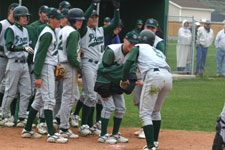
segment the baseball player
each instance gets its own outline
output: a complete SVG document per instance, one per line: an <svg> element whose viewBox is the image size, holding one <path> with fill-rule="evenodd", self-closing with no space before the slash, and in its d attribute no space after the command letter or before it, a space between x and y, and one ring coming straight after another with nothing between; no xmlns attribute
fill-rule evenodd
<svg viewBox="0 0 225 150"><path fill-rule="evenodd" d="M65 69L67 74L63 77L62 82L63 80L63 86L62 101L59 113L60 119L60 125L59 127L61 136L71 138L78 138L78 135L74 134L71 130L69 130L70 125L69 123L70 113L75 103L75 101L79 99L78 81L77 83L76 79L78 76L78 69L80 69L80 63L77 58L78 54L80 37L79 32L76 30L81 28L84 18L85 20L84 14L82 10L78 8L74 8L69 10L68 15L68 19L71 25L72 26L68 25L64 26L59 32L58 37L59 62Z"/></svg>
<svg viewBox="0 0 225 150"><path fill-rule="evenodd" d="M7 58L5 55L6 48L5 47L5 39L4 37L6 29L10 26L13 25L14 21L13 16L13 12L14 8L18 6L20 4L16 3L13 3L9 5L8 10L8 18L0 21L0 81L1 85L0 98L0 114L1 112L1 107L4 94L5 86L5 81L3 79L5 75L5 72L8 59ZM14 116L15 112L15 109L14 112L11 111L12 116ZM16 104L17 99L15 98L14 100Z"/></svg>
<svg viewBox="0 0 225 150"><path fill-rule="evenodd" d="M105 17L104 20L103 25L106 26L110 24L111 18L109 17Z"/></svg>
<svg viewBox="0 0 225 150"><path fill-rule="evenodd" d="M224 129L225 125L225 104L224 106L221 113L220 114L217 120L216 129L216 134L214 138L214 141L212 146L212 150L224 150L225 148L225 127Z"/></svg>
<svg viewBox="0 0 225 150"><path fill-rule="evenodd" d="M157 32L157 20L153 19L154 18L150 18L146 20L144 28L145 29L151 30L154 34L155 33ZM165 54L165 50L164 43L163 39L162 39L156 35L155 37L155 41L153 47L154 47L159 50Z"/></svg>
<svg viewBox="0 0 225 150"><path fill-rule="evenodd" d="M6 70L6 83L5 92L2 105L2 116L3 120L1 121L1 125L13 126L14 124L13 122L9 122L8 118L10 117L8 113L10 105L17 95L18 90L20 94L20 99L19 120L16 126L20 127L24 126L26 122L25 117L26 119L26 111L29 101L31 94L31 84L29 71L27 61L28 52L32 54L33 50L29 45L29 38L27 29L25 27L28 23L30 15L28 9L24 6L17 6L13 11L13 17L15 21L15 24L8 27L5 33L5 45L6 49L5 54L8 59Z"/></svg>
<svg viewBox="0 0 225 150"><path fill-rule="evenodd" d="M55 104L55 68L58 64L58 60L57 39L54 30L55 28L59 27L60 23L60 18L62 18L62 14L55 8L52 8L48 14L49 20L49 24L44 28L39 37L37 43L35 47L34 60L34 72L36 80L35 79L35 84L37 88L37 92L35 96L36 100L33 102L29 112L27 123L25 127L22 131L22 138L40 138L41 136L40 134L36 133L32 130L32 124L39 110L44 106L44 113L47 125L48 131L47 142L58 143L65 143L69 140L60 136L55 130L53 126L53 111Z"/></svg>
<svg viewBox="0 0 225 150"><path fill-rule="evenodd" d="M139 111L139 115L142 121L144 133L145 133L147 145L144 148L144 150L156 150L158 147L158 136L160 128L161 120L160 110L163 103L167 95L172 88L172 76L169 71L170 69L169 65L166 63L164 54L160 51L152 47L154 43L155 37L154 33L149 30L143 30L140 34L139 44L135 45L131 51L129 56L124 66L123 75L123 79L121 85L124 89L128 83L129 84L127 80L129 71L132 64L136 62L137 66L140 71L143 81L140 80L136 83L143 86L141 94Z"/></svg>
<svg viewBox="0 0 225 150"><path fill-rule="evenodd" d="M136 26L132 31L137 33L139 35L142 30L143 26L143 20L139 19L136 21Z"/></svg>
<svg viewBox="0 0 225 150"><path fill-rule="evenodd" d="M42 5L39 9L38 16L39 14L39 19L35 21L27 26L28 31L30 40L30 46L34 49L37 42L39 35L42 29L39 29L43 27L41 26L46 26L48 21L48 17L47 14L49 7L45 5ZM34 67L33 59L33 55L29 54L28 56L28 60L29 68L31 76L31 82L32 94L28 107L27 111L29 112L31 105L35 97L36 90L35 85ZM42 134L47 134L47 126L45 122L44 112L43 111L43 107L41 111L40 111L38 124L37 125L38 132Z"/></svg>
<svg viewBox="0 0 225 150"><path fill-rule="evenodd" d="M65 8L67 9L71 9L72 8L71 4L67 1L63 1L59 3L59 8L57 9L61 10Z"/></svg>
<svg viewBox="0 0 225 150"><path fill-rule="evenodd" d="M121 73L122 73L123 65L126 61L129 56L129 53L132 48L138 41L138 35L134 32L128 32L123 40L125 42L121 44L112 44L108 46L107 47L104 54L102 59L102 63L99 67L96 85L95 84L95 89L103 98L102 102L103 108L101 116L102 125L101 128L101 134L98 139L98 142L105 143L114 144L118 142L125 143L129 142L127 138L123 137L119 134L119 130L122 119L126 109L125 106L125 102L123 94L123 90L119 87L119 82L122 78ZM108 123L110 119L110 115L114 112L114 119L113 117L114 124L112 134L109 136L107 132ZM97 86L101 86L101 84L104 85L101 89L97 90ZM136 79L136 69L134 69L133 73ZM108 84L109 86L109 92L106 92L107 86ZM117 82L113 79L111 78L116 78ZM108 96L105 94L109 93L109 95ZM133 68L136 68L135 64ZM135 81L134 84L133 89L135 85Z"/></svg>
<svg viewBox="0 0 225 150"><path fill-rule="evenodd" d="M81 127L79 128L79 132L83 135L88 135L92 133L99 134L99 132L93 125L93 117L94 107L97 102L97 95L95 91L94 93L94 86L97 74L98 65L102 57L102 55L104 51L104 36L110 33L117 27L119 23L120 15L119 10L120 4L119 0L113 0L113 5L115 9L114 14L114 18L115 20L110 25L102 27L96 27L98 20L98 15L96 11L92 12L94 8L90 9L86 12L85 18L87 18L87 21L84 21L83 26L86 28L81 28L80 32L81 36L81 51L83 55L81 59L82 68L82 74L83 88L84 92L86 95L83 103L82 118ZM98 0L94 0L93 2L98 2L100 1ZM86 26L87 24L88 22L88 26ZM89 130L89 126L91 127Z"/></svg>

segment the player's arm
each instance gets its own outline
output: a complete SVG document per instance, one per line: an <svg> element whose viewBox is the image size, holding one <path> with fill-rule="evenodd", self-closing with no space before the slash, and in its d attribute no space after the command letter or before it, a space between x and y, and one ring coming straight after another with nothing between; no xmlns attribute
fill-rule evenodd
<svg viewBox="0 0 225 150"><path fill-rule="evenodd" d="M103 55L102 62L102 63L104 66L105 67L109 67L114 64L114 54L113 50L108 47L107 47Z"/></svg>
<svg viewBox="0 0 225 150"><path fill-rule="evenodd" d="M52 36L51 33L48 32L44 34L40 37L39 49L38 47L34 62L34 70L35 78L37 79L41 79L41 74L42 70L45 60L48 50L48 49L50 45L52 40Z"/></svg>
<svg viewBox="0 0 225 150"><path fill-rule="evenodd" d="M0 45L0 51L4 51L4 49L3 45ZM0 22L0 35L3 36L1 35L2 29L2 24Z"/></svg>
<svg viewBox="0 0 225 150"><path fill-rule="evenodd" d="M78 46L79 40L80 36L79 38L79 32L77 31L75 31L71 33L70 34L67 39L66 47L67 57L70 64L75 67L79 69L80 69L80 64L78 60L77 59L78 54L77 53Z"/></svg>
<svg viewBox="0 0 225 150"><path fill-rule="evenodd" d="M20 45L16 46L12 43L14 43L14 33L12 29L10 28L8 28L5 33L5 38L6 44L5 45L8 51L16 52L20 51L24 51L23 45Z"/></svg>
<svg viewBox="0 0 225 150"><path fill-rule="evenodd" d="M87 10L86 10L84 15L85 19L83 22L83 23L80 29L78 30L80 34L81 38L86 34L87 30L87 26L88 20L92 13L92 11L97 7L93 4L91 4Z"/></svg>
<svg viewBox="0 0 225 150"><path fill-rule="evenodd" d="M164 55L165 50L164 43L165 42L161 41L156 45L156 49L160 50Z"/></svg>
<svg viewBox="0 0 225 150"><path fill-rule="evenodd" d="M216 37L215 41L215 45L217 49L219 47L219 43L221 35L221 32L219 32Z"/></svg>
<svg viewBox="0 0 225 150"><path fill-rule="evenodd" d="M123 79L121 80L126 81L128 78L128 74L129 76L131 66L137 61L139 53L139 48L138 46L134 46L130 52L129 52L130 54L124 66L123 71Z"/></svg>
<svg viewBox="0 0 225 150"><path fill-rule="evenodd" d="M108 25L103 27L105 37L107 35L108 35L113 32L114 29L119 26L120 14L120 13L119 9L115 9L117 10L114 10L114 18L113 16L114 20Z"/></svg>

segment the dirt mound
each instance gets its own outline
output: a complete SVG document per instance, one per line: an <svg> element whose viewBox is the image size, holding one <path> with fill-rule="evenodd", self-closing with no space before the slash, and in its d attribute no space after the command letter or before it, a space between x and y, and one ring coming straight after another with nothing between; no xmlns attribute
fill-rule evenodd
<svg viewBox="0 0 225 150"><path fill-rule="evenodd" d="M80 137L79 139L70 139L68 144L55 144L46 142L46 136L44 136L40 139L26 139L20 137L22 129L16 128L0 128L0 150L59 150L141 150L145 144L145 139L139 139L132 134L139 128L121 128L120 132L126 137L129 139L129 143L122 143L124 144L119 143L114 145L103 144L97 142L97 136ZM214 136L215 133L201 132L180 131L178 130L164 130L162 129L160 133L159 140L159 149L162 150L211 150L211 148ZM71 129L77 134L77 129ZM107 131L112 132L111 128Z"/></svg>

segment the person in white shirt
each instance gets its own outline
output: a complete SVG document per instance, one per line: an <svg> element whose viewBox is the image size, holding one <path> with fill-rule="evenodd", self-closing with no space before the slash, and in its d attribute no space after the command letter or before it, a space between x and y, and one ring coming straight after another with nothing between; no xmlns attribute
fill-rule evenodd
<svg viewBox="0 0 225 150"><path fill-rule="evenodd" d="M207 57L208 47L211 46L211 45L213 41L213 31L210 27L211 25L210 21L206 21L204 25L205 26L199 27L197 35L197 42L196 40L197 46L196 63L196 75L200 75L202 76L205 70L206 59Z"/></svg>
<svg viewBox="0 0 225 150"><path fill-rule="evenodd" d="M218 33L215 40L215 45L217 49L216 62L217 60L217 76L225 76L225 60L224 60L225 58L225 25L223 30L222 28L221 32L220 30ZM223 65L223 69L222 67Z"/></svg>
<svg viewBox="0 0 225 150"><path fill-rule="evenodd" d="M182 27L179 29L178 34L178 41L176 49L177 49L177 71L189 71L190 69L191 51L192 45L192 34L189 28L189 22L186 20L185 19L182 23Z"/></svg>

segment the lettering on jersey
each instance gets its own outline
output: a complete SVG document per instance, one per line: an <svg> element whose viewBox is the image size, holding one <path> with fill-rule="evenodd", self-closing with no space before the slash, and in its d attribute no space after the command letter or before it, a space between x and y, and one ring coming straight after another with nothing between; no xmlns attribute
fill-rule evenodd
<svg viewBox="0 0 225 150"><path fill-rule="evenodd" d="M62 34L59 38L58 50L63 50L62 43Z"/></svg>
<svg viewBox="0 0 225 150"><path fill-rule="evenodd" d="M57 43L57 41L55 41L54 44L53 55L52 53L53 56L58 54L58 49L56 49Z"/></svg>
<svg viewBox="0 0 225 150"><path fill-rule="evenodd" d="M19 45L28 44L28 38L26 37L22 38L19 36L17 34L15 38L16 42L15 40L15 45L21 44Z"/></svg>
<svg viewBox="0 0 225 150"><path fill-rule="evenodd" d="M95 46L103 43L104 42L103 39L104 39L103 36L98 37L98 39L94 34L90 33L92 34L89 34L89 39L90 37L89 43L91 43L87 46L90 47L95 47Z"/></svg>
<svg viewBox="0 0 225 150"><path fill-rule="evenodd" d="M152 47L154 51L158 57L163 58L162 53L161 55L160 51L153 47Z"/></svg>

